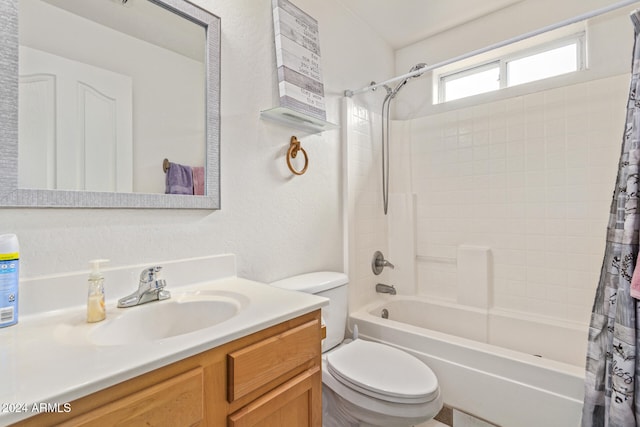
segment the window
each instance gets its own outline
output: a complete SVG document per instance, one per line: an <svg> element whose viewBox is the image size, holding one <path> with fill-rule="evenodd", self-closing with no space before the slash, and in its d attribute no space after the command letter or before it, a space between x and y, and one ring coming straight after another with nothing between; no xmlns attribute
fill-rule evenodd
<svg viewBox="0 0 640 427"><path fill-rule="evenodd" d="M548 78L584 69L584 32L576 35L522 51L507 55L482 64L473 64L461 69L439 74L438 81L438 102L446 102L462 98Z"/></svg>
<svg viewBox="0 0 640 427"><path fill-rule="evenodd" d="M493 63L485 66L478 67L453 74L443 77L441 81L443 86L445 101L449 101L491 91L500 89L500 67L499 63Z"/></svg>
<svg viewBox="0 0 640 427"><path fill-rule="evenodd" d="M572 72L579 70L578 56L578 42L561 47L544 51L539 53L512 60L507 62L507 70L508 86L512 86Z"/></svg>

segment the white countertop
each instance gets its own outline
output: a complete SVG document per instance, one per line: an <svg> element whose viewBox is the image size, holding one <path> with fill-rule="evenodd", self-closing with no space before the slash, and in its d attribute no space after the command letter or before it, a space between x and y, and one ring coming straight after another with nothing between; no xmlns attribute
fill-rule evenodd
<svg viewBox="0 0 640 427"><path fill-rule="evenodd" d="M234 277L227 278L178 287L166 287L173 292L205 290L210 291L230 291L243 296L243 306L237 315L219 324L182 335L155 341L113 346L100 346L88 343L79 336L78 340L60 339L60 328L75 322L79 330L87 332L103 323L85 324L86 305L27 316L16 325L0 329L0 425L6 425L37 414L33 412L34 404L55 403L63 404L150 371L312 311L328 304L328 300L318 296L280 289L265 284ZM107 307L107 321L121 314L122 310L136 310L140 307L117 309L112 301ZM164 301L147 303L161 305Z"/></svg>

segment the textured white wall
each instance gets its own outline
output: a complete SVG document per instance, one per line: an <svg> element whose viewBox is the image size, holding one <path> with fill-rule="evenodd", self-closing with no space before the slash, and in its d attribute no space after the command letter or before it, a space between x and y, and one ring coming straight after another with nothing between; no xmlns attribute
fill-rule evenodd
<svg viewBox="0 0 640 427"><path fill-rule="evenodd" d="M272 18L270 1L240 0L197 0L197 4L222 18L222 118L221 165L222 211L55 209L0 209L0 233L17 233L20 239L22 275L28 277L87 269L87 260L98 257L110 258L113 266L230 252L237 254L239 275L266 282L297 273L320 269L343 270L343 179L341 130L310 136L299 131L259 120L259 111L274 106L278 100ZM340 100L344 89L363 86L370 80L390 76L393 69L393 53L371 30L355 18L336 0L296 0L296 4L319 21L323 73L328 120L340 123ZM284 158L290 135L298 135L310 157L309 171L303 177L293 177L287 170Z"/></svg>

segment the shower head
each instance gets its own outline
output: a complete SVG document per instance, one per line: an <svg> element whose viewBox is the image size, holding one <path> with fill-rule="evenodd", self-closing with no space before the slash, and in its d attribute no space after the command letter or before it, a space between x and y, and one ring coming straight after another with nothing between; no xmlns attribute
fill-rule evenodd
<svg viewBox="0 0 640 427"><path fill-rule="evenodd" d="M424 68L428 66L427 65L426 63L418 63L411 68L409 72L413 72ZM424 71L420 73L419 73L412 77L417 77L421 76L424 72Z"/></svg>
<svg viewBox="0 0 640 427"><path fill-rule="evenodd" d="M391 98L395 97L395 96L404 85L412 78L422 76L423 72L410 77L408 77L403 80L391 91L388 90L388 96ZM409 72L413 72L417 71L426 67L428 65L425 63L419 63L415 65L409 70Z"/></svg>

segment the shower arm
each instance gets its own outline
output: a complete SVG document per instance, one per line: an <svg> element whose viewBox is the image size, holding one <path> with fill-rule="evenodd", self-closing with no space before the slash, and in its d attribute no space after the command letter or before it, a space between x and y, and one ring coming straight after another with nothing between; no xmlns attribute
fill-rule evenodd
<svg viewBox="0 0 640 427"><path fill-rule="evenodd" d="M541 34L610 12L630 5L638 2L640 0L626 0L582 14L573 17L520 35L491 45L486 47L469 52L444 61L397 76L380 83L372 84L361 89L353 90L348 89L344 91L344 96L349 97L404 79L418 76L429 71L484 53L530 38L537 35Z"/></svg>

